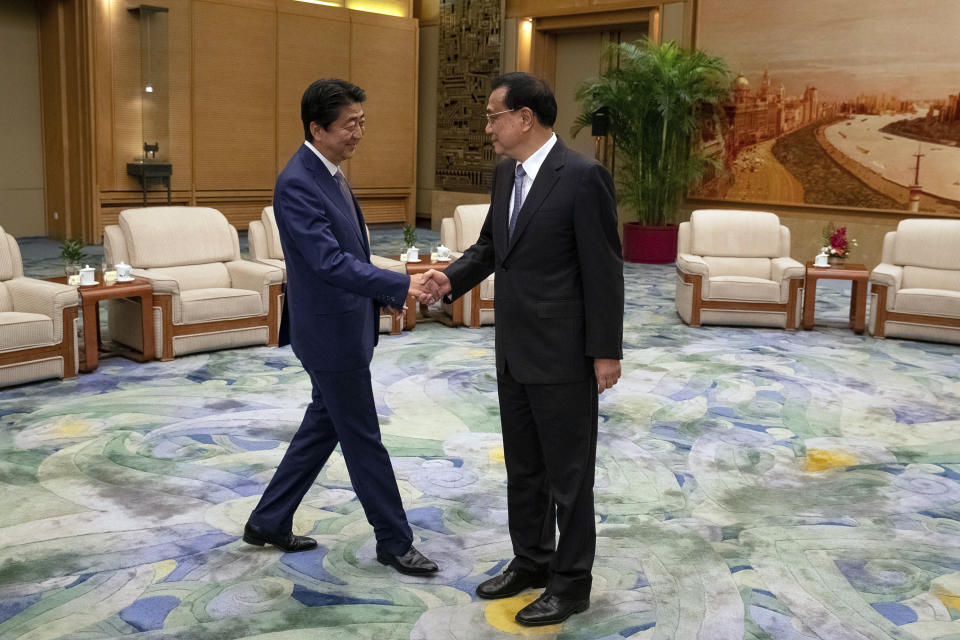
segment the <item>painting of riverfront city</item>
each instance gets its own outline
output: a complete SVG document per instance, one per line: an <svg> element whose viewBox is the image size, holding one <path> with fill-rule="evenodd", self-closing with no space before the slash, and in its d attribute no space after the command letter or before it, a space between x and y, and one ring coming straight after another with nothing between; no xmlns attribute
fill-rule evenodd
<svg viewBox="0 0 960 640"><path fill-rule="evenodd" d="M721 169L710 175L694 196L723 200L960 213L960 19L960 0L872 0L866 3L831 0L699 0L697 47L725 59L735 77L726 110L728 128L724 136L704 141Z"/></svg>

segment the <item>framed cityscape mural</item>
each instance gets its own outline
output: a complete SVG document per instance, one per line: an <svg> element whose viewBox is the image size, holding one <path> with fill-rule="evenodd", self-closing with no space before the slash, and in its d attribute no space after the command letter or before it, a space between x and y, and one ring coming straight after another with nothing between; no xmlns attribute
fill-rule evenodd
<svg viewBox="0 0 960 640"><path fill-rule="evenodd" d="M729 127L725 135L703 140L721 167L692 196L734 201L960 213L960 54L960 3L956 0L874 0L856 3L839 0L698 0L696 47L725 59L736 78L725 110Z"/></svg>

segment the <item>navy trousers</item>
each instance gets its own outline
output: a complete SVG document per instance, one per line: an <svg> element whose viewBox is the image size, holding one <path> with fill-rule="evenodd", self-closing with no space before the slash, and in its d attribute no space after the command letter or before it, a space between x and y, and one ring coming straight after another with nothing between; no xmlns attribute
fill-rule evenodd
<svg viewBox="0 0 960 640"><path fill-rule="evenodd" d="M378 550L394 555L403 555L413 542L412 532L406 518L389 455L382 443L369 368L364 368L343 372L320 372L307 370L313 384L312 401L308 406L301 424L257 506L249 518L251 523L269 532L281 533L292 530L293 515L334 449L339 444L356 494L375 533Z"/></svg>

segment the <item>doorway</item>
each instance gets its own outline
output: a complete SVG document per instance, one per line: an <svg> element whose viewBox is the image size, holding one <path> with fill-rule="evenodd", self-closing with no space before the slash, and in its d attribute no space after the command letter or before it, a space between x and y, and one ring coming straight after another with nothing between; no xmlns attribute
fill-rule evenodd
<svg viewBox="0 0 960 640"><path fill-rule="evenodd" d="M633 42L648 35L648 23L640 23L617 31L603 30L580 30L555 33L556 73L554 83L554 90L558 105L558 116L554 129L567 146L589 157L595 157L596 141L591 135L589 126L582 129L576 137L572 137L571 130L580 112L580 106L575 97L576 91L584 81L597 76L604 70L602 57L604 49L612 42Z"/></svg>

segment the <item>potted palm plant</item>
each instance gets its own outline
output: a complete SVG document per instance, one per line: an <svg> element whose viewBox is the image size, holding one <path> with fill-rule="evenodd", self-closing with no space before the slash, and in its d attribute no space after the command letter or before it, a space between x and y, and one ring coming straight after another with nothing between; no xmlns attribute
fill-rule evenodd
<svg viewBox="0 0 960 640"><path fill-rule="evenodd" d="M700 133L706 127L722 127L723 111L719 105L729 95L730 74L724 61L700 51L683 48L671 41L661 44L646 39L633 43L613 43L604 53L607 70L599 76L582 83L575 95L582 108L571 132L574 136L591 122L597 111L605 110L615 149L618 201L635 215L636 221L624 224L624 258L632 262L669 263L676 259L677 226L673 223L677 208L690 187L699 181L706 169L717 162L699 148Z"/></svg>

